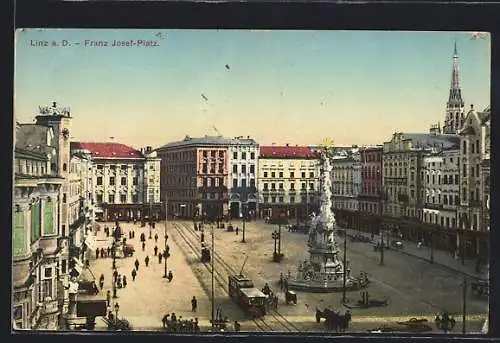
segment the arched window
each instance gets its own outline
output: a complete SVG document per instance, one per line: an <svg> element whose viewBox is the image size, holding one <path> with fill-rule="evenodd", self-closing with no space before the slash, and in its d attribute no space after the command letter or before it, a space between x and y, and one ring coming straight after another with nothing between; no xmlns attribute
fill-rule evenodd
<svg viewBox="0 0 500 343"><path fill-rule="evenodd" d="M67 165L65 162L63 165L63 171L67 171Z"/></svg>

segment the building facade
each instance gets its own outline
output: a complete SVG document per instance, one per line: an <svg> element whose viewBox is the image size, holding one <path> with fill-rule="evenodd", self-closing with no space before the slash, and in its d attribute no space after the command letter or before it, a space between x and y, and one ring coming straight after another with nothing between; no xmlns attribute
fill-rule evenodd
<svg viewBox="0 0 500 343"><path fill-rule="evenodd" d="M340 226L346 227L359 228L359 214L360 208L359 197L362 187L362 166L358 149L348 149L339 153L332 157L331 162L332 170L331 174L332 186L332 203L336 218Z"/></svg>
<svg viewBox="0 0 500 343"><path fill-rule="evenodd" d="M157 152L153 150L151 146L149 146L141 150L142 155L143 153L145 159L144 172L144 189L143 196L144 194L143 203L145 204L149 204L150 208L149 211L155 219L159 219L162 212L162 210L157 211L153 212L152 208L155 203L157 207L161 203L160 188L160 177L161 159L157 157Z"/></svg>
<svg viewBox="0 0 500 343"><path fill-rule="evenodd" d="M229 210L231 219L243 217L243 215L253 217L258 213L258 199L257 186L259 147L258 143L249 137L245 138L241 137L236 137L230 140L228 153L229 165L228 171L229 175Z"/></svg>
<svg viewBox="0 0 500 343"><path fill-rule="evenodd" d="M305 220L309 214L318 210L319 203L319 157L312 147L287 146L261 146L259 156L257 186L259 194L259 218L278 216L282 214L289 218L300 220Z"/></svg>
<svg viewBox="0 0 500 343"><path fill-rule="evenodd" d="M360 150L361 174L361 187L359 196L360 226L361 229L368 232L375 232L379 226L382 213L382 166L383 146L374 146L372 147L361 147Z"/></svg>
<svg viewBox="0 0 500 343"><path fill-rule="evenodd" d="M74 152L88 151L91 159L92 177L92 193L96 219L105 221L126 220L144 220L152 218L159 218L162 210L158 184L158 171L153 168L159 167L154 157L148 159L140 151L120 143L106 143L72 142L71 147ZM151 175L152 182L145 178L145 175ZM146 190L150 192L150 197L146 198ZM154 167L146 172L144 168L150 168ZM159 192L152 193L151 190Z"/></svg>
<svg viewBox="0 0 500 343"><path fill-rule="evenodd" d="M61 276L67 273L67 260L61 260L61 249L59 243L62 233L58 230L60 219L60 192L64 180L56 170L58 159L54 141L55 135L51 127L30 124L28 125L16 125L14 161L14 183L12 221L12 240L13 244L12 279L13 284L12 295L12 319L13 327L19 329L29 329L58 330L64 312L60 302L61 296L59 286Z"/></svg>
<svg viewBox="0 0 500 343"><path fill-rule="evenodd" d="M420 240L426 242L430 242L431 228L427 231L421 224L424 218L423 214L427 197L426 190L426 166L424 158L430 154L434 154L447 149L457 149L459 140L457 135L448 134L444 135L434 130L427 134L403 133L395 133L390 141L384 143L383 164L384 226L392 230L398 235L402 234L407 238L415 241Z"/></svg>
<svg viewBox="0 0 500 343"><path fill-rule="evenodd" d="M489 165L490 147L490 134L491 110L488 108L482 112L476 112L471 105L471 109L468 113L463 127L460 133L460 205L458 211L459 227L463 231L465 247L459 251L467 256L475 257L479 256L484 257L488 256L488 248L489 226L483 225L488 222L484 219L489 216L486 204L489 203L489 191L485 192L486 188L485 185L489 184L489 168L484 166Z"/></svg>
<svg viewBox="0 0 500 343"><path fill-rule="evenodd" d="M228 158L228 147L231 140L218 136L207 136L200 138L194 138L187 136L181 141L171 142L155 150L161 161L161 200L167 203L168 216L183 218L205 218L211 220L223 218L228 218L229 213L228 196Z"/></svg>

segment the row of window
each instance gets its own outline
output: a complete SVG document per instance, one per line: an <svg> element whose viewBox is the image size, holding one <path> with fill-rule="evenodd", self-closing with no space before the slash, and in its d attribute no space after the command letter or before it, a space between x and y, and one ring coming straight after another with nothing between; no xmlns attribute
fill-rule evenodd
<svg viewBox="0 0 500 343"><path fill-rule="evenodd" d="M244 165L241 165L241 172L242 174L246 174L247 170L246 165L242 164ZM253 174L255 173L255 165L250 165L250 173ZM238 173L238 165L233 165L233 173Z"/></svg>
<svg viewBox="0 0 500 343"><path fill-rule="evenodd" d="M268 183L263 183L263 190L265 191L269 191L269 185ZM270 183L271 188L270 189L272 191L276 190L276 183ZM282 183L278 183L278 189L281 190L285 190L284 188L284 184ZM288 190L292 191L295 190L295 185L294 183L290 183L290 189ZM304 183L301 183L301 190L306 190L306 183L302 182ZM314 191L314 183L310 183L309 186L309 190Z"/></svg>
<svg viewBox="0 0 500 343"><path fill-rule="evenodd" d="M129 170L127 169L131 166L129 165L121 165L119 166L121 170ZM104 169L104 165L97 164L99 165L96 165L97 170L102 170ZM112 170L116 170L118 166L116 165L109 165L109 169ZM134 170L140 169L139 166L140 165L134 164L133 167ZM152 167L151 168L152 170Z"/></svg>
<svg viewBox="0 0 500 343"><path fill-rule="evenodd" d="M441 175L437 175L436 179L436 175L432 175L432 178L428 173L426 176L426 180L427 184L439 184L437 185L446 184L452 185L453 184L458 185L459 183L459 176L458 174L450 175L443 175L443 179L442 180ZM421 180L425 179L424 178L424 172L422 172L421 175ZM431 182L432 179L432 183Z"/></svg>
<svg viewBox="0 0 500 343"><path fill-rule="evenodd" d="M263 199L264 203L284 203L284 197L282 196L277 197L273 196L269 197L268 196L264 196ZM295 203L296 198L294 196L290 196L289 199L289 203L291 204ZM301 203L306 203L307 201L307 197L305 196L301 196L300 201L301 199Z"/></svg>
<svg viewBox="0 0 500 343"><path fill-rule="evenodd" d="M126 177L121 177L120 183L122 186L126 186L128 184L127 182L128 178ZM108 178L109 182L108 183L109 185L114 186L115 184L115 177L112 176ZM97 184L98 186L103 185L103 178L104 177L100 176L98 177L97 178ZM135 176L132 180L132 184L135 186L138 185L138 178L136 177ZM151 182L155 181L153 180L154 181L149 181Z"/></svg>
<svg viewBox="0 0 500 343"><path fill-rule="evenodd" d="M475 165L470 167L471 175L469 176L474 177L480 177L480 165L478 164ZM462 169L462 175L463 177L467 177L467 165L465 164L463 164Z"/></svg>
<svg viewBox="0 0 500 343"><path fill-rule="evenodd" d="M20 174L29 175L46 175L46 164L47 163L28 160L21 159L17 159L16 161L15 168L15 172Z"/></svg>
<svg viewBox="0 0 500 343"><path fill-rule="evenodd" d="M209 167L207 163L203 163L202 168L202 173L207 174L208 174L209 169L210 170L210 174L215 174L216 172L216 170L217 164L215 163L210 164L210 169ZM223 174L224 172L224 165L223 163L219 163L218 165L218 169L217 169L219 174Z"/></svg>
<svg viewBox="0 0 500 343"><path fill-rule="evenodd" d="M441 216L440 218L437 214L428 213L424 212L424 217L423 221L427 223L430 223L439 224L443 227L454 228L456 228L456 220L455 218L445 217ZM440 219L439 221L437 220Z"/></svg>
<svg viewBox="0 0 500 343"><path fill-rule="evenodd" d="M363 163L370 162L380 162L382 155L381 153L361 153L361 160Z"/></svg>
<svg viewBox="0 0 500 343"><path fill-rule="evenodd" d="M476 140L475 145L474 142L471 142L470 147L470 154L476 153L479 154L480 152L480 144L479 140ZM463 154L467 154L467 141L464 140L462 146L462 150Z"/></svg>
<svg viewBox="0 0 500 343"><path fill-rule="evenodd" d="M437 203L436 201L436 197L427 195L426 198L426 203L431 204L441 204L441 203L445 205L459 205L459 196L457 195L449 195L444 194L442 198L440 193L437 197Z"/></svg>
<svg viewBox="0 0 500 343"><path fill-rule="evenodd" d="M296 167L295 166L295 162L294 161L290 161L289 163L289 167L292 168ZM266 162L266 160L265 159L261 160L264 161L262 167L264 168L268 168L269 166ZM309 163L309 167L314 167L316 164L316 162L314 161L310 161ZM307 167L306 162L301 162L300 167L301 168L305 168ZM283 168L283 163L281 162L278 163L278 168ZM270 167L272 168L276 168L276 164L271 164Z"/></svg>
<svg viewBox="0 0 500 343"><path fill-rule="evenodd" d="M246 160L247 158L247 153L245 152L241 152L241 158L242 160ZM238 152L233 152L233 159L236 160L238 159ZM255 159L255 154L256 153L252 152L248 155L250 155L250 159L253 160Z"/></svg>
<svg viewBox="0 0 500 343"><path fill-rule="evenodd" d="M295 172L291 171L290 173L289 171L289 178L295 178ZM270 177L272 178L276 178L276 171L275 173L274 171L270 173ZM283 178L284 173L281 170L279 173L278 171L279 178ZM309 178L314 178L315 173L314 172L310 172L309 174ZM263 171L263 177L266 178L267 178L269 174L268 173L266 170L264 173ZM301 178L306 178L306 172L301 172Z"/></svg>
<svg viewBox="0 0 500 343"><path fill-rule="evenodd" d="M239 183L237 178L233 179L233 188L235 188L239 186ZM247 187L247 180L245 179L241 179L241 183L240 183L243 188ZM255 179L251 178L253 179L250 179L250 187L255 187Z"/></svg>
<svg viewBox="0 0 500 343"><path fill-rule="evenodd" d="M364 212L377 213L378 213L378 204L368 203L360 203L359 208L360 206L360 211Z"/></svg>
<svg viewBox="0 0 500 343"><path fill-rule="evenodd" d="M116 200L115 194L109 194L107 200L107 202L111 204L115 203L115 198ZM101 194L97 194L96 197L96 201L98 205L102 204L103 202L103 195ZM122 203L127 203L127 195L125 194L120 194L119 199L121 204ZM138 194L133 194L132 197L132 203L139 203L139 198Z"/></svg>

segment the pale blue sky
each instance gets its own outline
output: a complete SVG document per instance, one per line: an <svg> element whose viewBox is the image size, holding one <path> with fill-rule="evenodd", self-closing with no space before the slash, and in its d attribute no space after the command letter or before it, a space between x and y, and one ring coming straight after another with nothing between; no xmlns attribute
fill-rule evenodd
<svg viewBox="0 0 500 343"><path fill-rule="evenodd" d="M490 37L472 39L469 33L443 32L339 31L166 30L38 30L30 29L16 34L15 95L15 116L18 121L31 122L39 105L54 101L72 108L73 120L72 136L78 141L108 141L110 136L123 143L138 147L147 145L158 146L185 136L214 135L213 124L225 136L250 135L262 144L316 144L324 137L330 137L337 144L378 144L389 139L394 131L426 132L432 123L443 122L450 84L454 39L458 46L462 92L467 108L473 103L478 110L488 106L490 99ZM158 41L158 47L84 47L84 40L98 40L111 42L115 40L140 39ZM61 47L32 47L31 42L37 40L59 41L67 39L73 46Z"/></svg>

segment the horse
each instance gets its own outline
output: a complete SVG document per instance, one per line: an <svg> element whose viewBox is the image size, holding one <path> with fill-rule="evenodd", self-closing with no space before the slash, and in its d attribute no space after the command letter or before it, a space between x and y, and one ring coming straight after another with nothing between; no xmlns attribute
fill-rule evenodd
<svg viewBox="0 0 500 343"><path fill-rule="evenodd" d="M325 325L330 329L335 329L336 332L345 332L348 327L349 323L351 319L351 314L348 309L343 316L339 312L335 312L327 308L322 311L316 308L316 320L318 324L323 317L325 320Z"/></svg>

